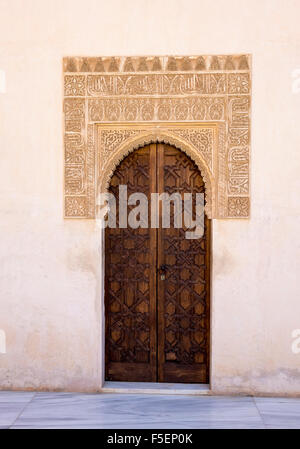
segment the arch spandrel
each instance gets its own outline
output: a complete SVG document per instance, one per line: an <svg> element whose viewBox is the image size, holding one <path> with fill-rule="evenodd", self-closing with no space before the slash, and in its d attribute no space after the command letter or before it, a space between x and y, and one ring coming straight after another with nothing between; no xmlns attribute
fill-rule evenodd
<svg viewBox="0 0 300 449"><path fill-rule="evenodd" d="M102 193L106 192L109 186L110 180L116 168L125 157L130 153L139 148L152 143L165 143L173 146L187 154L195 163L201 173L205 186L206 205L204 210L209 218L213 218L215 206L215 180L204 158L198 150L189 142L170 133L164 132L152 132L140 134L139 135L128 139L115 148L110 157L106 159L103 157L101 158L101 148L99 148L99 169L97 183L97 193ZM101 159L104 163L101 165Z"/></svg>

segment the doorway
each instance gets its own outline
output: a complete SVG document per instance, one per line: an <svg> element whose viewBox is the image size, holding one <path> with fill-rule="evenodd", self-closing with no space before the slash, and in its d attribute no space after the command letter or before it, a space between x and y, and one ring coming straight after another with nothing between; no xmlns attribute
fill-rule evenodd
<svg viewBox="0 0 300 449"><path fill-rule="evenodd" d="M112 177L109 190L116 197L117 217L117 224L116 228L106 227L105 235L105 379L112 381L185 383L209 383L210 275L210 220L205 216L203 237L196 239L186 239L186 227L174 228L174 208L171 208L170 228L164 228L160 221L157 227L120 227L118 216L119 185L126 185L128 196L133 193L140 192L147 196L149 206L148 215L151 216L150 203L150 196L152 192L173 194L179 192L182 197L184 193L205 193L204 181L196 164L184 153L178 149L166 144L152 144L137 150L125 157L116 169ZM133 206L128 206L128 214L132 210Z"/></svg>

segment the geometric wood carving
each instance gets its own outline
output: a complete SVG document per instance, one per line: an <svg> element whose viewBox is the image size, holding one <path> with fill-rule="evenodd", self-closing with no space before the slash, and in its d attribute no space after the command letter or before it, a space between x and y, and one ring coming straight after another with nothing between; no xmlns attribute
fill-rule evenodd
<svg viewBox="0 0 300 449"><path fill-rule="evenodd" d="M130 151L152 142L166 142L184 151L198 164L205 183L207 201L206 212L209 218L249 218L250 208L249 172L250 168L250 135L251 55L204 56L100 57L67 57L63 59L64 83L64 141L65 153L64 190L65 218L95 218L97 194L107 188L109 180L116 166Z"/></svg>

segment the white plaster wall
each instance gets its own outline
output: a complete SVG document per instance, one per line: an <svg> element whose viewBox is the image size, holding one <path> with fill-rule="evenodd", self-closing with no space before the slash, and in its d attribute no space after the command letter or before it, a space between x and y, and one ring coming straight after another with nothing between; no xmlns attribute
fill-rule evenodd
<svg viewBox="0 0 300 449"><path fill-rule="evenodd" d="M299 136L300 94L292 93L292 71L300 67L300 0L124 0L0 0L0 69L6 72L6 93L0 94L0 147L1 157L0 196L0 328L6 333L6 353L0 353L0 388L5 389L54 389L96 391L101 383L100 237L94 222L85 220L63 221L62 76L62 57L75 55L214 54L253 53L252 156L252 212L250 220L221 220L213 222L212 359L211 387L217 392L277 393L294 395L300 392L300 355L292 352L292 330L300 328L300 250L299 245L300 213L300 140Z"/></svg>

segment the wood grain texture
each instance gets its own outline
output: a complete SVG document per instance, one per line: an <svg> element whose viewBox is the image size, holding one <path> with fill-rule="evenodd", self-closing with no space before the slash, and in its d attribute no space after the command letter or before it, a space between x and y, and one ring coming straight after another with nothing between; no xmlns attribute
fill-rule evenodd
<svg viewBox="0 0 300 449"><path fill-rule="evenodd" d="M106 229L106 293L105 297L106 311L106 380L200 383L209 383L209 335L210 319L209 315L210 269L210 220L205 219L205 231L202 238L195 240L188 240L185 236L186 227L174 228L174 209L171 201L171 225L170 229L162 227L162 205L160 201L160 220L158 228L139 229ZM204 182L196 165L186 154L175 148L165 144L152 144L136 151L125 158L115 172L111 181L110 190L118 198L118 184L127 184L128 195L135 192L144 192L149 199L149 218L150 216L150 192L180 193L183 199L184 193L204 193ZM161 278L160 266L166 265L165 278Z"/></svg>

